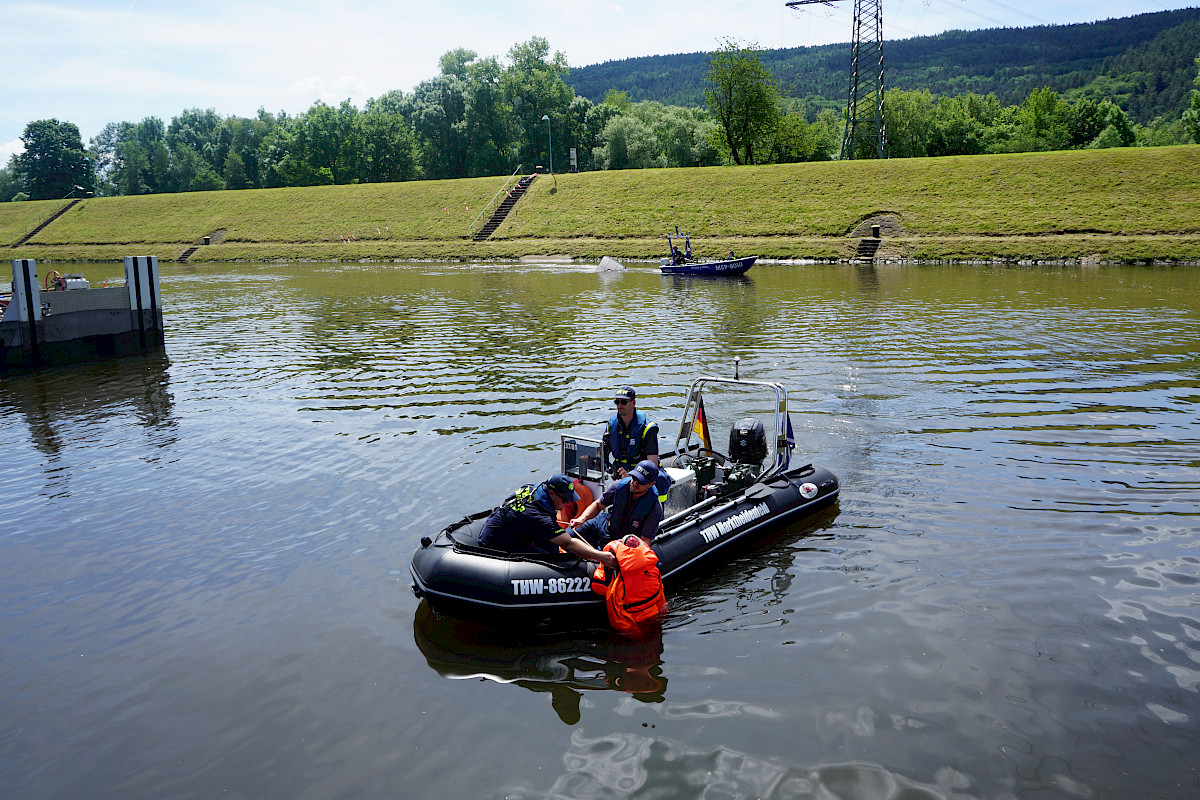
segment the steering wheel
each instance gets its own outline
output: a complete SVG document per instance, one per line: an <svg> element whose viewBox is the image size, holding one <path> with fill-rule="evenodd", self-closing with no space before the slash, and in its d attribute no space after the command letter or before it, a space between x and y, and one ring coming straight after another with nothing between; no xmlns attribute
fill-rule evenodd
<svg viewBox="0 0 1200 800"><path fill-rule="evenodd" d="M55 270L51 270L47 272L45 280L45 289L50 292L51 288L51 284L55 285L59 291L66 290L66 283L61 274Z"/></svg>

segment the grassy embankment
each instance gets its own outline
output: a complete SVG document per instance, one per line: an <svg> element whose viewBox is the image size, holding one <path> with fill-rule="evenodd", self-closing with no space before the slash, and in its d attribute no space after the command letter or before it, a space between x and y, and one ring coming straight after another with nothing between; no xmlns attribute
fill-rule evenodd
<svg viewBox="0 0 1200 800"><path fill-rule="evenodd" d="M215 243L196 252L191 260L505 259L531 255L565 255L580 259L656 259L665 253L664 234L676 225L694 235L698 257L728 252L780 259L850 259L872 221L884 224L882 259L997 259L1200 260L1200 146L985 156L687 169L621 171L542 176L488 242L467 241L467 227L503 183L499 178L86 199L21 247L9 247L10 239L54 202L0 203L0 250L5 258L36 258L45 262L117 260L126 255L153 254L168 261L212 233Z"/></svg>

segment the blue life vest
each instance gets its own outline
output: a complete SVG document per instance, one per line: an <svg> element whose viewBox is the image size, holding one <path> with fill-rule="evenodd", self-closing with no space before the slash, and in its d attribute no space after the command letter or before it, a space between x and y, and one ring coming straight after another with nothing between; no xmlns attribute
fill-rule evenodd
<svg viewBox="0 0 1200 800"><path fill-rule="evenodd" d="M644 412L635 410L633 419L628 430L623 436L620 432L620 417L615 413L608 423L608 442L613 458L614 469L624 468L628 471L632 470L645 456L644 440L651 431L657 431L657 424L651 421Z"/></svg>
<svg viewBox="0 0 1200 800"><path fill-rule="evenodd" d="M660 502L655 491L648 491L631 503L634 498L632 491L627 488L633 478L627 477L618 482L612 505L609 510L607 536L611 539L618 539L630 534L641 535L640 525L636 529L629 524L633 520L644 520L652 511L655 505Z"/></svg>

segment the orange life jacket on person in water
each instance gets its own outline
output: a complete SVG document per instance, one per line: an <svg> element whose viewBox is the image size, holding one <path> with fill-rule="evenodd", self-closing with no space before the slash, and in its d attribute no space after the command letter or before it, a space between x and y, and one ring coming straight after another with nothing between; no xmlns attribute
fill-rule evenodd
<svg viewBox="0 0 1200 800"><path fill-rule="evenodd" d="M618 568L611 573L602 565L597 566L592 579L592 590L605 596L609 620L614 630L625 636L640 637L651 631L667 607L661 576L657 565L658 557L650 547L637 536L630 535L621 540L610 541L604 548L614 554L618 562Z"/></svg>

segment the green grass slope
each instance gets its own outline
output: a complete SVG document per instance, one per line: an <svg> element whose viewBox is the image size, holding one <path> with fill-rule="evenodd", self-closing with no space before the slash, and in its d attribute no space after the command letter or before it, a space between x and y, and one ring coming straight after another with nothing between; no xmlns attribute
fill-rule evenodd
<svg viewBox="0 0 1200 800"><path fill-rule="evenodd" d="M8 241L48 204L0 203L0 239L8 258L27 257L47 261L108 260L138 253L173 259L209 234L215 242L191 256L197 260L491 259L553 254L593 260L607 254L619 259L657 258L665 252L664 234L678 226L692 234L698 255L735 252L784 259L849 259L872 222L884 225L882 257L901 259L1057 259L1066 258L1199 260L1200 246L1200 145L986 156L683 169L598 172L540 177L489 241L469 242L468 227L505 181L497 178L86 199L19 248Z"/></svg>

